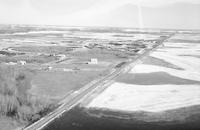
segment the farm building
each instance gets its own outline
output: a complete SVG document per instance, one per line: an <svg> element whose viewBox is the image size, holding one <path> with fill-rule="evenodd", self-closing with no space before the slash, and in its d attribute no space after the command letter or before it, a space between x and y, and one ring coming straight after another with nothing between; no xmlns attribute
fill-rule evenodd
<svg viewBox="0 0 200 130"><path fill-rule="evenodd" d="M98 64L98 59L94 58L93 57L90 61L90 62L87 63L89 64Z"/></svg>

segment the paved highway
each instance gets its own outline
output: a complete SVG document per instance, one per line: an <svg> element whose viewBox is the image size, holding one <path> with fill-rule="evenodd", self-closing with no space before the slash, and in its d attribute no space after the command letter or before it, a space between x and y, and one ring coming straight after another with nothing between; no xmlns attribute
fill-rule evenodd
<svg viewBox="0 0 200 130"><path fill-rule="evenodd" d="M170 37L166 37L166 38L159 41L154 48L150 49L146 49L143 54L138 55L137 57L133 59L121 66L121 68L115 68L111 73L104 77L91 83L79 91L78 91L72 95L71 96L69 99L64 100L65 102L59 107L52 112L47 115L36 122L25 128L23 129L26 130L40 130L42 129L55 119L58 118L64 113L68 111L78 104L87 97L90 96L91 93L98 89L102 88L102 86L109 86L110 83L121 74L122 74L129 71L130 69L136 65L136 64L141 63L141 59L148 55L151 52L158 47L167 39L171 37L172 35L168 36Z"/></svg>

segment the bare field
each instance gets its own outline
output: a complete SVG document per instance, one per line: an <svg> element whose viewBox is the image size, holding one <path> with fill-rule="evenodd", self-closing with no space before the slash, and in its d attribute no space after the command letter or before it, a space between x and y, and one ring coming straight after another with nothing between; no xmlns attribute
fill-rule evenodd
<svg viewBox="0 0 200 130"><path fill-rule="evenodd" d="M64 53L72 51L73 50L65 46L19 46L17 47L12 47L12 50L20 52L24 52L35 53L49 53L47 54L52 53L61 53L65 52Z"/></svg>
<svg viewBox="0 0 200 130"><path fill-rule="evenodd" d="M71 72L39 72L34 78L32 82L32 87L29 92L34 95L41 96L45 96L54 99L60 99L67 94L69 94L81 88L93 80L98 78L105 74L107 72L95 71L73 71Z"/></svg>
<svg viewBox="0 0 200 130"><path fill-rule="evenodd" d="M17 122L11 118L1 117L0 118L0 130L10 130L18 128L16 129L20 128L19 129L23 126L18 122Z"/></svg>

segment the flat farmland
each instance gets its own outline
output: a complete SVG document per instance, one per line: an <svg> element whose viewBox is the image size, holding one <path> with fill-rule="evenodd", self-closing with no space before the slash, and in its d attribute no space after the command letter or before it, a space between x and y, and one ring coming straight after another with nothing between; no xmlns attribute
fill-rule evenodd
<svg viewBox="0 0 200 130"><path fill-rule="evenodd" d="M145 58L144 58L142 63L135 66L130 72L120 76L114 83L98 96L89 103L87 107L91 110L102 112L104 116L117 116L117 112L119 117L121 114L123 119L123 117L126 118L141 120L149 122L162 122L162 121L170 123L174 121L178 121L182 123L186 123L192 121L196 122L199 118L200 114L199 110L200 108L200 70L199 72L200 60L199 55L200 43L195 41L200 40L199 36L196 34L185 34L182 36L181 34L177 34L164 43L164 46L160 47ZM193 117L194 114L196 117L196 121ZM125 116L128 112L129 116Z"/></svg>
<svg viewBox="0 0 200 130"><path fill-rule="evenodd" d="M32 87L29 92L34 95L39 96L45 96L54 99L60 99L67 94L73 93L75 91L83 87L87 84L93 80L101 77L101 76L106 74L106 71L103 72L99 71L91 71L93 70L87 71L80 71L76 70L78 71L64 72L38 72L38 73L34 78L32 82Z"/></svg>

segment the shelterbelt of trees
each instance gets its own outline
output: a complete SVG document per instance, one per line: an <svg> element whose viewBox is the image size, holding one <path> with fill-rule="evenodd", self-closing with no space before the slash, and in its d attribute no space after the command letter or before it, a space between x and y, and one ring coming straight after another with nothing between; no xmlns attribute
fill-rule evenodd
<svg viewBox="0 0 200 130"><path fill-rule="evenodd" d="M54 108L53 102L46 98L36 97L30 94L28 91L31 87L31 78L32 78L34 74L35 73L31 71L26 69L20 69L13 66L0 66L0 116L5 116L10 117L22 123L30 123L35 121L52 109Z"/></svg>

